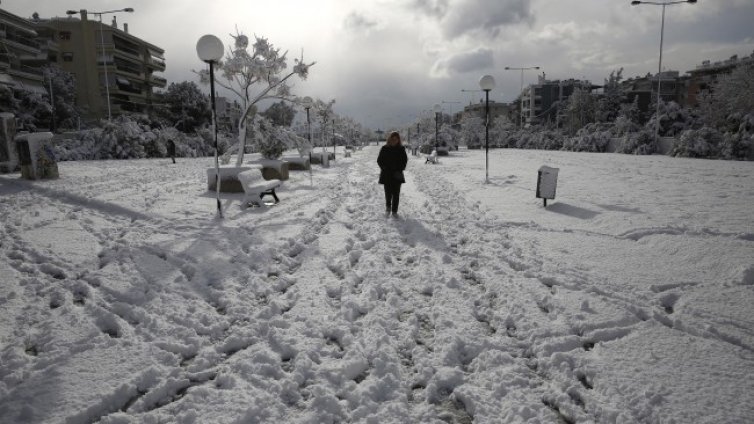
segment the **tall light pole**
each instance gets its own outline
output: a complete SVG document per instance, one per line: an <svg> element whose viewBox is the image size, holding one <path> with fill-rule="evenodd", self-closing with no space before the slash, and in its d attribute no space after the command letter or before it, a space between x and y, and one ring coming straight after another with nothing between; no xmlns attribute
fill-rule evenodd
<svg viewBox="0 0 754 424"><path fill-rule="evenodd" d="M438 149L439 145L439 117L442 110L441 106L440 104L436 104L433 106L433 110L435 114L436 133L435 142L435 152L439 155Z"/></svg>
<svg viewBox="0 0 754 424"><path fill-rule="evenodd" d="M221 204L219 195L221 178L220 179L217 119L215 98L214 75L214 64L218 62L222 57L224 52L224 48L223 44L219 38L210 34L208 34L201 37L198 41L196 47L198 57L203 61L209 65L212 117L214 137L215 151L216 185L216 190L217 210L219 217L223 217Z"/></svg>
<svg viewBox="0 0 754 424"><path fill-rule="evenodd" d="M475 90L465 89L461 89L461 92L464 93L470 93L479 92L482 90ZM469 94L469 102L471 105L471 100L472 96L473 95Z"/></svg>
<svg viewBox="0 0 754 424"><path fill-rule="evenodd" d="M519 124L519 128L523 128L523 117L524 119L523 110L523 76L525 70L537 70L541 68L539 66L523 67L507 67L507 66L503 69L508 70L521 70L520 101L520 111Z"/></svg>
<svg viewBox="0 0 754 424"><path fill-rule="evenodd" d="M444 100L440 103L445 104L451 104L450 109L451 123L452 121L453 116L452 109L452 104L459 104L462 102L458 101L446 101Z"/></svg>
<svg viewBox="0 0 754 424"><path fill-rule="evenodd" d="M659 137L660 121L660 116L661 90L662 68L662 58L664 35L664 28L665 12L666 6L671 5L685 3L695 4L698 0L684 0L664 2L657 2L633 0L630 5L634 6L644 4L662 6L661 30L658 70L657 79L658 77L656 116L655 115L656 127L655 142L659 145L660 135Z"/></svg>
<svg viewBox="0 0 754 424"><path fill-rule="evenodd" d="M489 183L488 173L489 165L488 155L489 151L489 125L490 121L489 114L489 93L495 86L495 79L490 75L484 75L479 81L479 86L485 93L485 183Z"/></svg>
<svg viewBox="0 0 754 424"><path fill-rule="evenodd" d="M106 55L104 41L102 15L105 14L112 14L122 12L132 13L134 9L129 7L121 9L98 12L88 12L99 17L101 45L103 60L104 78L104 82L106 93L108 116L108 122L111 122L111 109L109 87L109 80L107 70L108 66L109 66ZM68 15L81 14L87 12L85 8L80 11L69 10L65 13Z"/></svg>
<svg viewBox="0 0 754 424"><path fill-rule="evenodd" d="M312 157L311 152L312 148L311 141L311 131L310 110L312 106L313 101L311 97L307 96L303 98L303 104L306 111L307 127L307 138L309 145L309 160L310 158L309 166L310 182L310 186L313 186L312 175Z"/></svg>

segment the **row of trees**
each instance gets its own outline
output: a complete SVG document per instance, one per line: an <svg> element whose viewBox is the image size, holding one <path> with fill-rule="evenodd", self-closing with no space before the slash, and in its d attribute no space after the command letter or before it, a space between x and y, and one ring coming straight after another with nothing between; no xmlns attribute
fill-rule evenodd
<svg viewBox="0 0 754 424"><path fill-rule="evenodd" d="M618 152L634 154L653 154L659 149L655 137L655 126L659 119L659 136L675 138L670 154L675 156L738 159L751 158L754 147L754 65L749 63L736 68L729 74L723 76L699 97L699 107L684 108L674 102L661 102L658 115L653 107L647 114L641 112L636 101L629 102L621 86L622 70L613 71L605 81L603 93L597 96L586 90L578 89L565 101L554 106L559 117L556 121L520 129L505 117L495 117L489 128L490 146L504 147L603 152L611 145ZM442 115L438 145L461 143L473 147L480 147L486 138L483 116L465 116L458 125L451 125L450 116ZM423 117L410 126L428 129L418 142L430 149L435 143L434 118Z"/></svg>

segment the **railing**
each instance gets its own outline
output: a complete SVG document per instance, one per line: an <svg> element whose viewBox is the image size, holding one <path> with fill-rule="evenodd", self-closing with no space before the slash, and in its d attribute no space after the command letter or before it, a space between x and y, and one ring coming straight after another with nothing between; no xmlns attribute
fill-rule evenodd
<svg viewBox="0 0 754 424"><path fill-rule="evenodd" d="M130 74L141 77L143 76L143 69L132 65L127 62L120 60L116 58L114 61L117 70Z"/></svg>
<svg viewBox="0 0 754 424"><path fill-rule="evenodd" d="M163 87L167 84L167 80L165 78L153 75L153 76L150 77L150 82L156 85L163 86Z"/></svg>
<svg viewBox="0 0 754 424"><path fill-rule="evenodd" d="M22 65L20 66L15 66L11 64L9 68L9 73L14 74L19 76L41 81L43 77L42 69Z"/></svg>
<svg viewBox="0 0 754 424"><path fill-rule="evenodd" d="M151 65L164 70L166 66L165 62L162 60L157 59L153 57L151 57L148 63Z"/></svg>
<svg viewBox="0 0 754 424"><path fill-rule="evenodd" d="M12 31L6 34L5 40L6 39L35 49L39 49L39 44L32 39L15 35Z"/></svg>
<svg viewBox="0 0 754 424"><path fill-rule="evenodd" d="M121 49L116 46L114 50L113 51L114 54L118 54L122 57L141 63L143 59L141 55L139 54L134 53L133 51Z"/></svg>

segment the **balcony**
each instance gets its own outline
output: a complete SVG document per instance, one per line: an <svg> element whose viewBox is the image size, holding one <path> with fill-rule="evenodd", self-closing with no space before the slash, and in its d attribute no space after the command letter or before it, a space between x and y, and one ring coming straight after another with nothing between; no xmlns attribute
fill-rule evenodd
<svg viewBox="0 0 754 424"><path fill-rule="evenodd" d="M141 64L143 60L142 56L130 50L126 50L120 49L116 47L113 51L113 55L123 59L128 60L132 62Z"/></svg>
<svg viewBox="0 0 754 424"><path fill-rule="evenodd" d="M37 54L40 50L38 43L36 43L26 38L18 37L14 35L9 33L3 41L9 47L13 48L17 50L21 50L35 54Z"/></svg>
<svg viewBox="0 0 754 424"><path fill-rule="evenodd" d="M135 65L131 63L119 58L115 58L114 62L117 72L121 72L129 75L127 76L143 78L144 76L143 70L141 66Z"/></svg>
<svg viewBox="0 0 754 424"><path fill-rule="evenodd" d="M43 81L43 76L41 68L36 68L22 65L20 66L16 66L10 65L8 74L24 79L38 81Z"/></svg>
<svg viewBox="0 0 754 424"><path fill-rule="evenodd" d="M161 88L163 88L167 85L167 81L165 78L153 75L149 77L149 83L154 86Z"/></svg>
<svg viewBox="0 0 754 424"><path fill-rule="evenodd" d="M164 61L165 60L154 58L156 57L151 57L147 62L149 66L155 68L156 70L163 71L166 69L166 65Z"/></svg>

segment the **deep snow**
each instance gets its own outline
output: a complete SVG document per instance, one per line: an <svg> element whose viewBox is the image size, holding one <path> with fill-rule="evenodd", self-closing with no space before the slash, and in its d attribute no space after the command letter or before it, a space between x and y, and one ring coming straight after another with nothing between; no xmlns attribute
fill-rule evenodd
<svg viewBox="0 0 754 424"><path fill-rule="evenodd" d="M410 157L398 220L384 218L381 186L377 185L376 147L371 146L313 172L296 171L278 192L282 203L270 208L240 209L241 195L222 195L227 218L216 220L214 193L206 191L206 171L213 159L102 161L60 163L60 180L27 182L14 175L0 176L0 279L0 423L35 423L470 422L489 423L742 423L754 421L754 163L541 151L497 150L490 151L490 184L484 184L484 151L460 150L430 166L422 156ZM540 165L560 168L557 197L546 209L533 197Z"/></svg>

